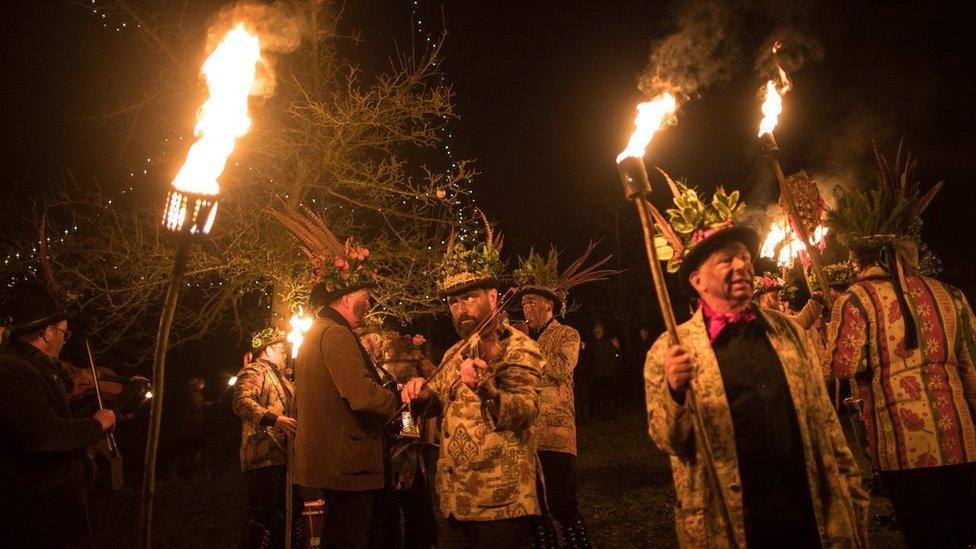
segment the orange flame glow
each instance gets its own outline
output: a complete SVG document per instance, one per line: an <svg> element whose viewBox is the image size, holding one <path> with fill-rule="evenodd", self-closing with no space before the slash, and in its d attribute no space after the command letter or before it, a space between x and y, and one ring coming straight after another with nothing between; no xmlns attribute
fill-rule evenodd
<svg viewBox="0 0 976 549"><path fill-rule="evenodd" d="M775 259L778 265L790 268L801 252L805 251L805 247L801 239L797 236L784 218L771 224L770 229L762 244L760 256ZM828 229L824 226L817 226L812 237L814 245L818 245L825 239Z"/></svg>
<svg viewBox="0 0 976 549"><path fill-rule="evenodd" d="M779 77L779 85L773 80L769 80L765 86L764 99L761 109L763 117L760 123L758 137L761 137L767 133L771 134L778 123L778 119L783 110L782 101L782 96L789 92L792 88L792 83L782 66L777 61L776 66ZM783 45L777 41L772 48L772 52L775 58L778 51Z"/></svg>
<svg viewBox="0 0 976 549"><path fill-rule="evenodd" d="M665 125L673 122L676 105L676 101L673 95L669 93L665 93L651 101L640 103L637 107L638 114L635 120L636 129L632 134L627 146L616 158L618 164L627 157L643 158L645 150L657 132Z"/></svg>
<svg viewBox="0 0 976 549"><path fill-rule="evenodd" d="M297 357L300 348L305 334L311 327L313 321L312 317L304 316L302 308L299 306L299 311L290 318L289 325L291 329L287 336L287 340L291 345L291 355L293 359Z"/></svg>
<svg viewBox="0 0 976 549"><path fill-rule="evenodd" d="M190 148L185 161L172 183L176 190L195 194L216 195L220 192L217 179L223 171L237 139L247 133L252 122L248 116L248 96L254 84L257 64L260 59L260 43L258 37L246 30L242 23L230 30L203 64L202 71L206 79L210 94L198 113L198 120L193 133L199 138Z"/></svg>

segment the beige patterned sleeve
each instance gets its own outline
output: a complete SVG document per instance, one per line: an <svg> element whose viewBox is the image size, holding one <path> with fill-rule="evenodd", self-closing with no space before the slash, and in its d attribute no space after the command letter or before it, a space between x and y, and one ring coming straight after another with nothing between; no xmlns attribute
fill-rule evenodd
<svg viewBox="0 0 976 549"><path fill-rule="evenodd" d="M678 404L671 395L664 372L663 357L668 345L669 338L666 332L657 339L647 355L644 372L649 434L651 438L659 448L668 453L681 457L689 457L693 452L693 423L686 406Z"/></svg>
<svg viewBox="0 0 976 549"><path fill-rule="evenodd" d="M543 376L549 378L558 383L564 383L572 379L573 373L578 361L580 345L580 336L576 330L568 326L560 326L554 350L546 359L546 365Z"/></svg>
<svg viewBox="0 0 976 549"><path fill-rule="evenodd" d="M501 363L494 373L494 377L499 393L499 408L495 427L496 431L520 431L530 428L539 413L539 396L541 389L541 354L537 346L530 340L514 340L506 349Z"/></svg>

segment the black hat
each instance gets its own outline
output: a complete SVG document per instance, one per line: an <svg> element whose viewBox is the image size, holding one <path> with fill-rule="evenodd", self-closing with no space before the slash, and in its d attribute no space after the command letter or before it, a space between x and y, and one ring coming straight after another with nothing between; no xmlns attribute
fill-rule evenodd
<svg viewBox="0 0 976 549"><path fill-rule="evenodd" d="M311 295L315 297L310 299L310 304L315 305L328 305L345 295L355 292L362 289L369 289L376 286L376 282L363 282L344 287L335 288L330 291L326 282L322 282L313 287Z"/></svg>
<svg viewBox="0 0 976 549"><path fill-rule="evenodd" d="M46 289L38 285L31 285L25 287L15 296L5 304L6 319L10 330L13 335L22 334L57 323L68 318L67 311L54 300Z"/></svg>
<svg viewBox="0 0 976 549"><path fill-rule="evenodd" d="M751 228L739 225L719 230L700 241L683 257L677 272L678 277L684 291L690 295L697 295L690 283L690 276L711 254L720 249L728 242L739 242L745 245L753 258L757 256L760 240L759 235Z"/></svg>
<svg viewBox="0 0 976 549"><path fill-rule="evenodd" d="M519 287L515 297L519 299L528 294L535 294L550 300L553 304L553 312L559 315L563 305L563 299L551 289L541 286L529 285Z"/></svg>

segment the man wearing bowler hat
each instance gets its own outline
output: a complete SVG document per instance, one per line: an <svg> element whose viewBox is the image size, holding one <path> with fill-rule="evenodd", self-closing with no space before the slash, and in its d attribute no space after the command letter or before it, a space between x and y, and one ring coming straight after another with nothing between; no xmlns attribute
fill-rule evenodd
<svg viewBox="0 0 976 549"><path fill-rule="evenodd" d="M650 435L657 445L669 454L678 501L675 508L678 539L683 547L858 547L866 545L867 494L860 487L859 470L851 455L819 374L818 358L801 327L781 313L753 306L753 260L760 240L756 232L734 223L744 209L736 193L727 194L719 187L712 202L699 201L694 190L681 186L679 201L690 207L671 210L670 245L676 252L669 265L686 291L701 302L691 319L677 327L678 343L663 334L652 347L645 363L645 383Z"/></svg>

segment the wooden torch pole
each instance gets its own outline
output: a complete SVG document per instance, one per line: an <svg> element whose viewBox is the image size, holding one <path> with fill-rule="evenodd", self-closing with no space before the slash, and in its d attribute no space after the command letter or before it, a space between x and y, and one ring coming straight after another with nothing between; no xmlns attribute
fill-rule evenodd
<svg viewBox="0 0 976 549"><path fill-rule="evenodd" d="M651 213L652 206L648 200L651 190L648 176L642 158L626 157L617 164L626 197L635 203L643 230L644 242L653 282L661 314L668 332L671 345L679 345L680 341L677 331L677 325L663 273L654 243L654 222ZM728 506L712 458L713 452L692 387L689 383L685 396L685 402L690 411L698 434L697 439L701 441L705 455L705 466L711 491L718 497L728 535L733 546L737 546L735 534Z"/></svg>

